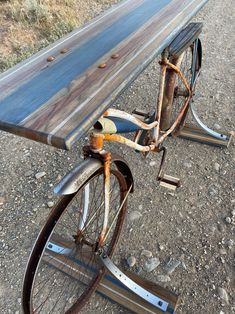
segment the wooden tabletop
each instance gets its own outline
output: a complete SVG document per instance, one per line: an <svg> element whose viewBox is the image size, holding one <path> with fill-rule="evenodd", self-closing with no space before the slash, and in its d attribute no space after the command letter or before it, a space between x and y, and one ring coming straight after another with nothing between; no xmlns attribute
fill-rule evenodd
<svg viewBox="0 0 235 314"><path fill-rule="evenodd" d="M0 77L0 129L63 149L70 149L75 142L84 135L118 96L148 65L171 41L208 0L125 0L107 11L82 28L78 29L21 63L4 73Z"/></svg>

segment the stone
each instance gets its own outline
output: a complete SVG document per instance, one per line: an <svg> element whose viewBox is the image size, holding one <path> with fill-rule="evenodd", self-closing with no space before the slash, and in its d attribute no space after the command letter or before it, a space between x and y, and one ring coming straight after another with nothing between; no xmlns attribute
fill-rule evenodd
<svg viewBox="0 0 235 314"><path fill-rule="evenodd" d="M218 223L217 225L218 231L223 233L225 230L225 228L223 224Z"/></svg>
<svg viewBox="0 0 235 314"><path fill-rule="evenodd" d="M33 175L35 173L31 170L30 169L29 171L25 172L24 176L25 174L25 177L29 177Z"/></svg>
<svg viewBox="0 0 235 314"><path fill-rule="evenodd" d="M142 267L137 267L135 273L138 275L140 275L142 271Z"/></svg>
<svg viewBox="0 0 235 314"><path fill-rule="evenodd" d="M221 128L221 126L219 124L215 123L214 126L215 131L216 130L220 130Z"/></svg>
<svg viewBox="0 0 235 314"><path fill-rule="evenodd" d="M33 208L33 210L35 213L38 209L39 208Z"/></svg>
<svg viewBox="0 0 235 314"><path fill-rule="evenodd" d="M187 168L191 168L192 166L192 164L186 161L183 163L183 166Z"/></svg>
<svg viewBox="0 0 235 314"><path fill-rule="evenodd" d="M157 268L160 264L160 262L159 258L153 257L155 258L152 258L146 261L144 265L144 270L148 272L150 272Z"/></svg>
<svg viewBox="0 0 235 314"><path fill-rule="evenodd" d="M157 275L156 280L159 282L164 282L164 283L172 281L171 280L171 278L167 275Z"/></svg>
<svg viewBox="0 0 235 314"><path fill-rule="evenodd" d="M210 196L214 196L218 195L218 192L217 188L213 185L211 185L208 190L208 192Z"/></svg>
<svg viewBox="0 0 235 314"><path fill-rule="evenodd" d="M136 263L136 258L133 256L129 256L127 259L127 263L130 268L134 266Z"/></svg>
<svg viewBox="0 0 235 314"><path fill-rule="evenodd" d="M152 167L156 165L156 162L154 161L152 161L148 164Z"/></svg>
<svg viewBox="0 0 235 314"><path fill-rule="evenodd" d="M214 164L214 169L218 172L220 169L220 165L217 163Z"/></svg>
<svg viewBox="0 0 235 314"><path fill-rule="evenodd" d="M235 210L234 208L231 212L232 216L235 216Z"/></svg>
<svg viewBox="0 0 235 314"><path fill-rule="evenodd" d="M230 217L226 217L225 220L228 224L231 224L232 221Z"/></svg>
<svg viewBox="0 0 235 314"><path fill-rule="evenodd" d="M5 202L5 198L4 197L0 197L0 206L4 204Z"/></svg>
<svg viewBox="0 0 235 314"><path fill-rule="evenodd" d="M177 260L175 260L172 258L170 258L170 259L164 268L165 268L165 269L168 275L169 274L170 274L174 272L177 267L181 264L181 262Z"/></svg>
<svg viewBox="0 0 235 314"><path fill-rule="evenodd" d="M152 256L152 252L148 250L143 250L141 253L141 255L146 257L151 258Z"/></svg>
<svg viewBox="0 0 235 314"><path fill-rule="evenodd" d="M231 249L232 249L232 248L234 245L234 240L230 239L229 239L227 243L228 248Z"/></svg>
<svg viewBox="0 0 235 314"><path fill-rule="evenodd" d="M54 202L53 201L49 201L47 204L48 207L51 208L54 206Z"/></svg>
<svg viewBox="0 0 235 314"><path fill-rule="evenodd" d="M227 292L224 288L219 287L218 290L218 296L228 304L229 302L229 298Z"/></svg>
<svg viewBox="0 0 235 314"><path fill-rule="evenodd" d="M142 214L140 212L136 211L132 211L129 216L130 221L134 221L141 218L142 216Z"/></svg>
<svg viewBox="0 0 235 314"><path fill-rule="evenodd" d="M222 247L219 251L220 255L226 255L227 253L225 249L223 248Z"/></svg>
<svg viewBox="0 0 235 314"><path fill-rule="evenodd" d="M38 172L35 176L35 177L37 180L45 176L46 174L46 172Z"/></svg>

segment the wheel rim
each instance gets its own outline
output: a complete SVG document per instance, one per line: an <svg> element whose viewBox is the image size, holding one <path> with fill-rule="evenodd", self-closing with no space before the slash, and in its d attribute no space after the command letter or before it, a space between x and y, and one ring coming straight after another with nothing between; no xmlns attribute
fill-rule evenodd
<svg viewBox="0 0 235 314"><path fill-rule="evenodd" d="M199 61L198 56L196 56L196 60L194 68L193 69L193 65L194 51L195 43L192 45L183 53L182 58L177 66L178 66L186 79L191 89L193 85L194 87L194 91L196 87L196 84L194 84L192 76L196 77L199 70L199 66L198 61ZM174 90L174 94L172 110L172 122L173 120L174 122L178 115L188 96L187 90L184 84L181 79L177 76L176 77L175 86ZM183 122L186 118L187 113L186 113L180 122Z"/></svg>
<svg viewBox="0 0 235 314"><path fill-rule="evenodd" d="M26 280L24 291L31 288L30 300L23 299L30 304L30 308L29 313L60 313L77 311L82 308L91 294L95 289L102 277L104 272L102 267L97 263L97 259L94 253L102 226L103 214L103 172L101 171L88 180L90 181L68 202L68 205L62 214L55 208L48 221L58 220L55 228L51 227L49 240L45 240L48 236L48 232L43 229L39 237L43 238L46 245L36 266L35 261L37 255L41 248L42 243L38 239L34 249L34 253L32 253L26 275L31 273L31 279ZM120 173L114 170L111 176L111 191L110 224L124 198L126 188L124 179ZM109 235L105 244L105 248L111 257L120 233L123 222L126 207L125 203ZM79 231L79 226L84 228ZM36 274L32 276L35 271Z"/></svg>

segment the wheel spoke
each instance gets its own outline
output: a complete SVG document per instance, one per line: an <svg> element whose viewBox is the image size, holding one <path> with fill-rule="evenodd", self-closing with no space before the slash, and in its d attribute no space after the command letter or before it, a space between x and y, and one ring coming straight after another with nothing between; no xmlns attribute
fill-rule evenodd
<svg viewBox="0 0 235 314"><path fill-rule="evenodd" d="M96 248L103 225L104 215L104 190L103 167L99 172L95 173L90 179L86 181L89 187L85 192L90 194L84 197L85 185L72 197L64 198L53 209L47 224L41 232L38 241L35 246L34 252L31 258L29 274L35 273L33 280L29 279L31 287L27 285L27 291L32 291L29 301L25 301L24 308L28 307L30 303L35 313L44 313L49 314L56 313L63 313L75 305L78 312L89 296L94 287L97 285L103 274L103 268L97 261L94 251ZM109 252L113 251L120 233L121 227L124 219L119 217L124 217L126 210L119 210L125 196L126 182L123 176L116 170L112 170L111 178L109 224L110 234L105 244ZM43 251L41 254L41 247L43 242L45 243ZM46 247L51 242L54 247ZM41 256L39 260L37 251ZM31 308L28 312L33 313ZM78 227L82 225L82 230ZM64 208L61 212L60 207ZM87 209L87 213L83 212Z"/></svg>

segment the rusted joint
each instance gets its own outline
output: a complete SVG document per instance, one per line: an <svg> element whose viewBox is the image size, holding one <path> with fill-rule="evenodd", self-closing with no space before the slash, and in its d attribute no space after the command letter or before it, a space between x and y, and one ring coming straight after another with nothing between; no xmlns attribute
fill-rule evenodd
<svg viewBox="0 0 235 314"><path fill-rule="evenodd" d="M98 152L102 151L102 150L104 146L104 135L99 133L91 133L90 138L90 149L94 152Z"/></svg>
<svg viewBox="0 0 235 314"><path fill-rule="evenodd" d="M162 66L164 66L168 67L176 72L181 79L189 93L189 97L191 98L192 96L192 92L188 83L185 77L178 67L173 64L166 59L163 59L158 63Z"/></svg>

